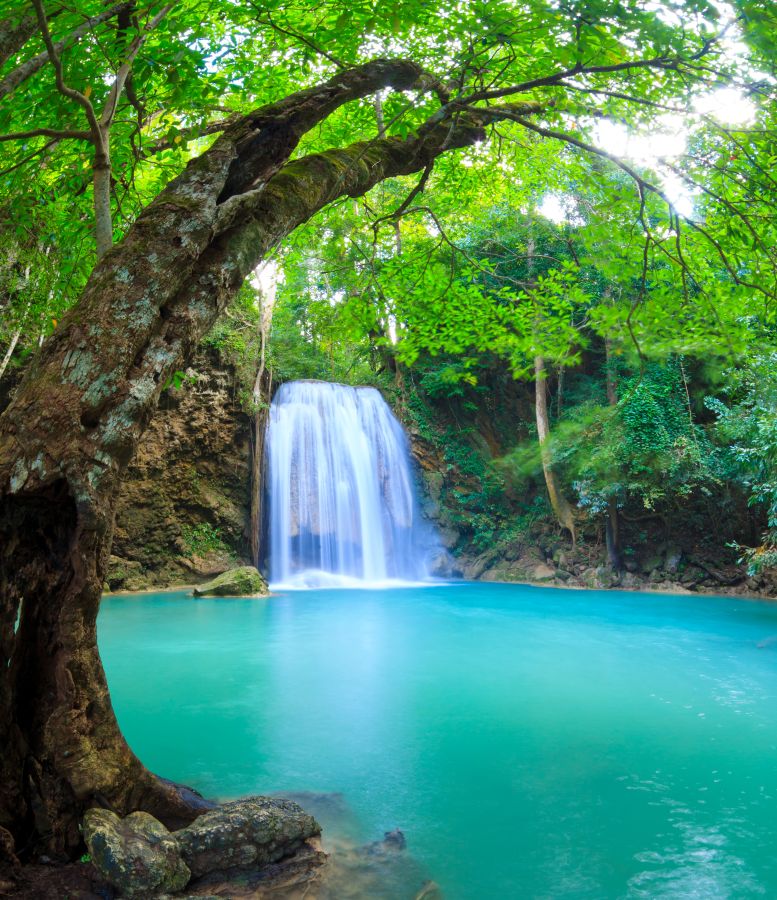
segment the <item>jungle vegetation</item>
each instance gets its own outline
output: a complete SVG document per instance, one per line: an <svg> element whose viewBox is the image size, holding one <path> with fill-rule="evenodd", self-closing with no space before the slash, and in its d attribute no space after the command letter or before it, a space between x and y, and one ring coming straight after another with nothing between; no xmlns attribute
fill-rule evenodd
<svg viewBox="0 0 777 900"><path fill-rule="evenodd" d="M580 509L607 519L616 564L618 510L635 501L648 508L722 480L737 481L775 526L777 517L774 325L777 256L775 226L775 11L770 0L469 0L463 3L235 0L3 1L0 18L0 372L21 379L0 419L0 834L3 853L79 853L79 815L96 801L123 813L142 808L172 826L196 815L196 799L146 770L127 745L116 723L96 644L95 622L110 549L116 491L162 393L205 339L250 349L249 331L265 337L265 367L276 379L304 374L353 380L386 376L396 387L419 382L426 397L453 396L477 403L478 389L496 377L534 381L540 466L559 522L574 535ZM246 281L263 261L282 273L271 332ZM573 403L561 402L563 373L583 364L587 380ZM769 533L752 552L754 562L774 560Z"/></svg>

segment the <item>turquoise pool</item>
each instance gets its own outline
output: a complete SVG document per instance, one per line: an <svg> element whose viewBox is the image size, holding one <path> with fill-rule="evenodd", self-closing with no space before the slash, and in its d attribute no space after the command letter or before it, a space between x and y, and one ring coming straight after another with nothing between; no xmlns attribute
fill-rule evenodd
<svg viewBox="0 0 777 900"><path fill-rule="evenodd" d="M499 898L777 897L777 605L712 597L562 590L506 585L462 584L386 591L334 590L294 592L262 600L193 599L182 593L106 597L100 610L99 639L117 715L132 746L150 769L219 797L284 790L343 793L353 839L371 842L397 826L407 835L408 851L451 900L487 900Z"/></svg>

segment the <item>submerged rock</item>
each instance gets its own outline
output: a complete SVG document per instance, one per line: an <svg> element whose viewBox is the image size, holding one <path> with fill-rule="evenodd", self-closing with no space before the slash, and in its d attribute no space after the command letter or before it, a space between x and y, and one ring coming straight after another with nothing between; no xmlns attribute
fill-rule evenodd
<svg viewBox="0 0 777 900"><path fill-rule="evenodd" d="M244 566L232 569L193 589L194 596L241 596L258 595L265 596L269 593L267 583L263 577L254 566Z"/></svg>
<svg viewBox="0 0 777 900"><path fill-rule="evenodd" d="M400 829L384 833L383 840L360 846L341 841L335 841L327 867L322 871L320 881L314 890L304 895L311 900L361 900L366 897L372 900L394 900L401 897L410 900L443 900L438 884L429 879L428 873L407 851L405 836Z"/></svg>
<svg viewBox="0 0 777 900"><path fill-rule="evenodd" d="M397 828L389 832L386 832L382 841L377 841L362 848L357 851L363 855L372 856L378 854L382 854L400 852L406 849L407 843L404 834L400 829Z"/></svg>
<svg viewBox="0 0 777 900"><path fill-rule="evenodd" d="M225 804L202 815L189 826L175 833L183 857L194 876L201 876L211 872L268 864L289 856L301 847L307 839L319 835L321 829L315 819L292 801L266 797L253 797Z"/></svg>
<svg viewBox="0 0 777 900"><path fill-rule="evenodd" d="M191 872L183 860L176 839L162 824L149 814L142 812L133 813L123 819L108 810L94 808L87 811L83 821L83 834L93 862L106 879L126 897L147 898L156 894L182 890L188 882Z"/></svg>

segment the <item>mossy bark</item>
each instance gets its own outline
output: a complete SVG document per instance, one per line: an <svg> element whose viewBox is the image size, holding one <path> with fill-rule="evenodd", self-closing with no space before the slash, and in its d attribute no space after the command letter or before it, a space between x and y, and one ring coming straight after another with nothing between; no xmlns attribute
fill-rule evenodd
<svg viewBox="0 0 777 900"><path fill-rule="evenodd" d="M80 299L41 349L0 422L0 825L14 836L19 853L40 849L66 856L79 848L78 818L88 806L105 806L122 815L141 808L174 827L200 812L194 798L148 772L129 749L116 723L97 646L95 622L111 544L117 488L170 375L185 364L250 270L296 227L342 195L359 196L384 179L421 170L440 153L481 140L485 123L499 117L495 112L437 115L407 139L383 138L288 162L301 137L341 104L391 85L401 90L422 84L421 69L406 61L379 60L338 75L330 81L247 115L229 128L208 151L194 161L142 212L123 240L100 259Z"/></svg>

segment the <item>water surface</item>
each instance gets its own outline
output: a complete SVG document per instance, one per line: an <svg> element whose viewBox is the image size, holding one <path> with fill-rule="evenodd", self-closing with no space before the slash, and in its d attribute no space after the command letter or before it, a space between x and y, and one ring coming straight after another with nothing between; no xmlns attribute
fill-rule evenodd
<svg viewBox="0 0 777 900"><path fill-rule="evenodd" d="M507 585L466 584L389 591L327 590L288 593L265 600L192 599L181 593L105 598L99 620L100 645L117 714L131 745L151 769L219 798L283 790L341 792L353 813L357 840L372 841L396 826L405 831L409 850L452 900L503 898L777 897L777 605L721 598L547 589Z"/></svg>

